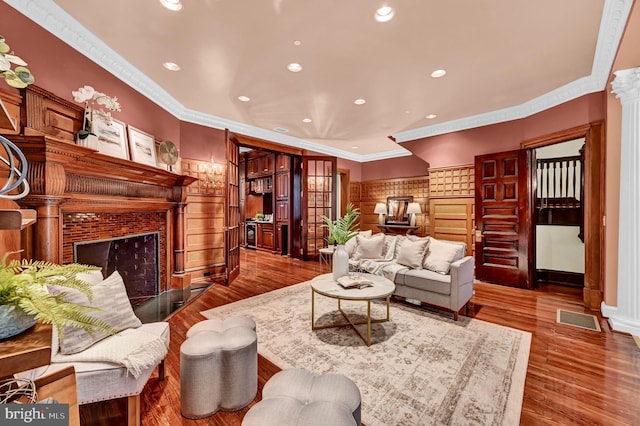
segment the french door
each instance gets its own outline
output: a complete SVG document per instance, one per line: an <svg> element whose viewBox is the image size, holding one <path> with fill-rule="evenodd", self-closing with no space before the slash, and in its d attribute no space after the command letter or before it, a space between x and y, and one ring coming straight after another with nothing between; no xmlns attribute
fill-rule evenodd
<svg viewBox="0 0 640 426"><path fill-rule="evenodd" d="M227 268L226 279L227 286L239 275L240 269L240 194L239 165L239 146L231 139L228 129L225 130L227 170L225 182L227 190L226 191L225 208L226 212L225 223L226 263Z"/></svg>
<svg viewBox="0 0 640 426"><path fill-rule="evenodd" d="M335 195L337 191L336 168L336 157L318 156L303 156L302 167L302 219L301 223L302 245L303 252L301 257L305 260L318 259L320 249L327 246L328 229L323 226L322 215L336 220L336 200Z"/></svg>

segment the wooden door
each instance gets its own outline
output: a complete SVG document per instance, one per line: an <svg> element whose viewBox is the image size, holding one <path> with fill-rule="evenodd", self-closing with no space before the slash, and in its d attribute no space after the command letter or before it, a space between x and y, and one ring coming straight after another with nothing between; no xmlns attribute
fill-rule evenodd
<svg viewBox="0 0 640 426"><path fill-rule="evenodd" d="M226 195L225 239L226 245L226 264L227 268L226 279L226 285L230 284L239 275L240 269L240 192L239 165L239 147L231 138L228 130L225 130L226 148L227 171L225 184L227 188Z"/></svg>
<svg viewBox="0 0 640 426"><path fill-rule="evenodd" d="M528 192L529 184L527 168L527 150L512 151L485 155L475 157L475 204L476 230L475 235L476 279L521 288L532 288L529 273L529 226Z"/></svg>
<svg viewBox="0 0 640 426"><path fill-rule="evenodd" d="M303 251L302 256L304 260L315 259L319 258L319 250L327 245L328 233L321 216L326 216L336 220L336 203L335 196L337 187L336 178L336 157L316 156L303 156L302 183L303 187L302 196L302 247Z"/></svg>

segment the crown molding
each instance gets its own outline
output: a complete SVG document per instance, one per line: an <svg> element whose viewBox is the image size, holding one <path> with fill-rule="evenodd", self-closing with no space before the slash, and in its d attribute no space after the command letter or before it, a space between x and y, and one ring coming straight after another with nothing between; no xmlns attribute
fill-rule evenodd
<svg viewBox="0 0 640 426"><path fill-rule="evenodd" d="M396 150L364 155L330 147L279 133L196 111L187 108L88 30L52 0L3 0L9 5L106 70L180 120L218 129L228 128L232 131L294 147L301 148L358 162L366 162L412 155L409 151L400 147ZM539 97L516 106L393 134L398 143L522 118L590 93L604 90L631 8L633 0L605 0L591 76L581 78Z"/></svg>
<svg viewBox="0 0 640 426"><path fill-rule="evenodd" d="M484 126L523 118L556 106L590 93L601 91L605 89L632 6L634 0L605 0L603 10L594 57L591 75L576 80L531 100L515 106L503 109L471 116L456 120L395 133L393 137L400 143L442 134Z"/></svg>

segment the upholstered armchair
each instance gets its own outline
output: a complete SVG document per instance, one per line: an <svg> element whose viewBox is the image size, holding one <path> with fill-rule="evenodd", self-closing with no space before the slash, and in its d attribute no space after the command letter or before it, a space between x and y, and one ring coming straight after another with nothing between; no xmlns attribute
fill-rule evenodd
<svg viewBox="0 0 640 426"><path fill-rule="evenodd" d="M102 306L105 315L109 315L108 321L120 332L116 335L103 337L98 341L86 343L87 336L83 335L84 331L65 329L65 339L60 341L58 333L54 326L52 337L51 365L20 373L15 376L34 380L57 372L70 366L75 369L78 405L126 397L128 398L128 426L140 425L140 393L157 366L159 379L164 379L164 359L168 350L170 335L169 323L165 322L158 322L143 324L135 317L125 293L122 301L122 292L124 288L120 276L115 273L103 281L101 275L83 276L84 280L90 282L94 291L94 304L108 303L108 307Z"/></svg>

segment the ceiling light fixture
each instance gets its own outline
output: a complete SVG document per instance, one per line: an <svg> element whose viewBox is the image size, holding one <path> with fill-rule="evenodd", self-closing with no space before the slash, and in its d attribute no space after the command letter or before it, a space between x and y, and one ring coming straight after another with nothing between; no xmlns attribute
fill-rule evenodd
<svg viewBox="0 0 640 426"><path fill-rule="evenodd" d="M439 69L432 72L431 75L432 78L438 78L442 77L446 75L447 71L443 69Z"/></svg>
<svg viewBox="0 0 640 426"><path fill-rule="evenodd" d="M425 117L425 118L429 119L433 119L437 117L437 115L435 114L430 114Z"/></svg>
<svg viewBox="0 0 640 426"><path fill-rule="evenodd" d="M282 133L287 133L288 131L288 129L280 127L277 127L272 130Z"/></svg>
<svg viewBox="0 0 640 426"><path fill-rule="evenodd" d="M160 0L160 3L166 8L173 11L177 11L181 10L183 6L180 0Z"/></svg>
<svg viewBox="0 0 640 426"><path fill-rule="evenodd" d="M384 6L379 8L378 8L375 13L374 17L377 22L388 22L394 17L395 11L392 7L388 6Z"/></svg>
<svg viewBox="0 0 640 426"><path fill-rule="evenodd" d="M294 40L293 43L295 46L299 46L303 43L299 40Z"/></svg>
<svg viewBox="0 0 640 426"><path fill-rule="evenodd" d="M359 149L359 147L357 146L352 146L351 149L354 150Z"/></svg>
<svg viewBox="0 0 640 426"><path fill-rule="evenodd" d="M181 67L177 64L173 62L165 62L164 64L163 62L163 67L171 71L177 71L181 70Z"/></svg>
<svg viewBox="0 0 640 426"><path fill-rule="evenodd" d="M238 97L238 101L239 100L243 102L247 102L250 101L250 98L247 96L242 95Z"/></svg>
<svg viewBox="0 0 640 426"><path fill-rule="evenodd" d="M312 119L308 118L304 118L302 121L305 123L311 123L312 121Z"/></svg>
<svg viewBox="0 0 640 426"><path fill-rule="evenodd" d="M303 67L300 64L296 63L292 63L287 66L288 70L295 73L298 72L302 71Z"/></svg>
<svg viewBox="0 0 640 426"><path fill-rule="evenodd" d="M358 105L362 105L366 103L366 100L365 100L361 98L354 100L354 104Z"/></svg>

